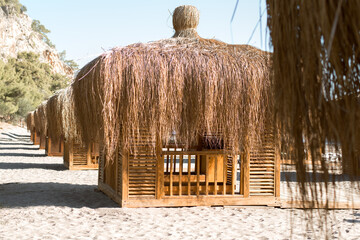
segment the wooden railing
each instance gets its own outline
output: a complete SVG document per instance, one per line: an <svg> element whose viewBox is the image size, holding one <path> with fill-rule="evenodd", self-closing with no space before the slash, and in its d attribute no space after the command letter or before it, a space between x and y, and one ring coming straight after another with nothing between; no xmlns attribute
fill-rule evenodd
<svg viewBox="0 0 360 240"><path fill-rule="evenodd" d="M232 195L236 194L235 192L237 172L236 170L237 164L237 158L230 155L223 150L210 150L206 151L162 151L162 157L164 161L164 184L163 188L165 196L180 196L185 195L189 196L212 195Z"/></svg>

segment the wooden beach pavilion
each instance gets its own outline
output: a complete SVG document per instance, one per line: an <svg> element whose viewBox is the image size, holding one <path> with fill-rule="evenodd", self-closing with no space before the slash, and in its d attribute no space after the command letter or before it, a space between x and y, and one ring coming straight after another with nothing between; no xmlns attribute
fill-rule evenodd
<svg viewBox="0 0 360 240"><path fill-rule="evenodd" d="M196 29L199 18L199 11L194 6L180 6L173 12L174 37L145 44L140 43L114 49L96 58L81 70L72 84L75 104L76 120L81 128L83 142L90 143L100 138L99 189L124 207L197 206L230 205L277 205L280 194L280 169L278 141L273 118L272 81L270 76L271 54L247 45L230 45L214 39L204 39L198 36Z"/></svg>

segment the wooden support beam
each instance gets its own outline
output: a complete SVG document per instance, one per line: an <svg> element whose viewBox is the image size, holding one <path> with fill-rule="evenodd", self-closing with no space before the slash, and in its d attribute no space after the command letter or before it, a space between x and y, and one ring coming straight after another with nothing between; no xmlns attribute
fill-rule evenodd
<svg viewBox="0 0 360 240"><path fill-rule="evenodd" d="M68 154L69 168L72 168L73 166L73 143L71 142L69 143L68 144Z"/></svg>
<svg viewBox="0 0 360 240"><path fill-rule="evenodd" d="M156 199L161 199L163 196L164 192L163 187L164 189L164 158L161 154L162 150L162 145L161 140L159 135L157 135L156 146L157 147L156 152L157 163L156 170L157 168L156 181Z"/></svg>
<svg viewBox="0 0 360 240"><path fill-rule="evenodd" d="M183 195L182 194L182 179L183 163L183 155L180 155L179 164L179 180L180 178L179 185L179 196Z"/></svg>
<svg viewBox="0 0 360 240"><path fill-rule="evenodd" d="M191 194L191 155L188 155L188 196L192 195Z"/></svg>
<svg viewBox="0 0 360 240"><path fill-rule="evenodd" d="M121 172L122 170L122 199L123 201L128 199L129 195L128 186L129 188L129 171L128 167L129 163L129 152L124 150L120 150L123 151L122 167Z"/></svg>
<svg viewBox="0 0 360 240"><path fill-rule="evenodd" d="M243 179L243 196L245 197L249 197L250 195L250 149L248 148L246 148L244 153L243 166L244 166L243 171L244 172Z"/></svg>
<svg viewBox="0 0 360 240"><path fill-rule="evenodd" d="M198 196L200 195L199 191L200 185L200 155L196 155L196 172L197 176L196 189L196 195Z"/></svg>
<svg viewBox="0 0 360 240"><path fill-rule="evenodd" d="M237 155L233 155L232 158L232 180L231 178L232 187L231 194L233 195L235 194L235 190L237 177L237 157L238 157Z"/></svg>
<svg viewBox="0 0 360 240"><path fill-rule="evenodd" d="M218 168L218 164L216 163L218 163L216 158L215 156L214 163L214 195L217 195L217 173L218 169L216 168Z"/></svg>
<svg viewBox="0 0 360 240"><path fill-rule="evenodd" d="M119 170L119 160L120 156L119 148L118 146L115 151L115 180L115 192L118 193L120 188L123 186L120 186L122 182L122 179L120 184L119 182L119 177L121 177ZM89 165L89 156L91 162L92 149L89 145L87 155L88 158L87 161Z"/></svg>
<svg viewBox="0 0 360 240"><path fill-rule="evenodd" d="M92 163L91 154L92 156L91 149L91 145L88 145L86 146L87 150L86 155L87 165L91 165ZM117 160L117 157L115 157L115 160Z"/></svg>
<svg viewBox="0 0 360 240"><path fill-rule="evenodd" d="M275 197L280 197L280 176L281 172L280 167L280 145L277 145L276 149L275 147L275 157L274 162L275 166L274 173L274 180L275 184L274 188L275 193Z"/></svg>
<svg viewBox="0 0 360 240"><path fill-rule="evenodd" d="M170 196L173 196L173 161L174 155L171 155L170 158Z"/></svg>
<svg viewBox="0 0 360 240"><path fill-rule="evenodd" d="M205 161L206 161L205 165L206 163L205 167L206 165L205 170L205 195L208 195L209 191L209 160L206 156Z"/></svg>
<svg viewBox="0 0 360 240"><path fill-rule="evenodd" d="M226 190L227 174L227 155L223 155L223 195L226 195Z"/></svg>
<svg viewBox="0 0 360 240"><path fill-rule="evenodd" d="M49 156L50 155L51 157L52 153L52 142L50 137L47 137L46 149L44 150L46 150L46 154Z"/></svg>

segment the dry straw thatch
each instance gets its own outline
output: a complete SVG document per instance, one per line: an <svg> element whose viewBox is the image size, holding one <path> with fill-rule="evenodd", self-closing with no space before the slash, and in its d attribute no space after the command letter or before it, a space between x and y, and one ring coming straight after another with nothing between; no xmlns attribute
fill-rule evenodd
<svg viewBox="0 0 360 240"><path fill-rule="evenodd" d="M78 127L76 124L74 109L74 104L72 92L72 87L70 86L66 88L59 91L54 95L46 102L46 111L48 131L48 136L51 138L57 138L64 137L68 141L75 141L80 142Z"/></svg>
<svg viewBox="0 0 360 240"><path fill-rule="evenodd" d="M34 126L35 128L34 117L34 111L30 112L26 115L26 121L27 129L29 130L33 130Z"/></svg>
<svg viewBox="0 0 360 240"><path fill-rule="evenodd" d="M319 190L315 184L309 188L306 177L305 150L308 147L313 163L314 172L322 171L321 179L326 183L330 180L328 162L323 159L320 150L324 148L326 142L337 142L342 150L342 161L353 168L359 160L360 140L360 104L359 100L360 78L360 1L351 0L311 1L302 1L298 0L284 1L267 0L268 12L268 21L274 53L273 59L275 91L276 100L275 104L277 118L281 124L281 128L288 137L287 144L291 148L296 159L297 178L300 183L301 194L304 200L318 200L322 192L327 194L327 185ZM321 161L321 166L317 168L314 161Z"/></svg>
<svg viewBox="0 0 360 240"><path fill-rule="evenodd" d="M81 127L77 126L77 122L75 116L74 107L74 102L73 91L72 86L70 86L63 90L58 93L58 97L57 112L58 112L60 116L61 126L61 133L67 141L70 141L81 142L80 133L80 128Z"/></svg>
<svg viewBox="0 0 360 240"><path fill-rule="evenodd" d="M46 114L48 126L48 136L52 139L58 138L62 135L62 131L61 112L58 111L58 105L62 103L58 102L59 93L57 93L50 97L48 101L46 103Z"/></svg>
<svg viewBox="0 0 360 240"><path fill-rule="evenodd" d="M40 133L41 135L46 136L47 132L47 125L46 108L46 102L41 103L34 112L34 120L36 131Z"/></svg>
<svg viewBox="0 0 360 240"><path fill-rule="evenodd" d="M90 143L99 138L103 139L108 155L113 154L120 143L128 149L131 137L135 137L138 133L138 129L143 128L149 129L153 137L160 136L164 142L169 141L170 133L175 129L177 140L189 147L198 140L198 135L207 132L217 132L221 130L228 140L226 144L235 150L246 143L247 136L255 133L259 136L264 127L267 109L272 109L272 83L270 77L270 54L247 45L229 45L219 41L199 38L195 30L197 24L198 14L193 7L182 6L174 12L174 23L176 32L173 38L144 44L140 43L113 49L95 59L82 69L77 76L73 84L76 118L81 129L82 137L85 143ZM190 15L190 21L182 18Z"/></svg>

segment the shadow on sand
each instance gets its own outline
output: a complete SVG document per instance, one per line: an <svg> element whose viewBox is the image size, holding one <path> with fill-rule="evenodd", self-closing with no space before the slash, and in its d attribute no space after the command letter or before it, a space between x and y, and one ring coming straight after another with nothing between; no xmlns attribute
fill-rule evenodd
<svg viewBox="0 0 360 240"><path fill-rule="evenodd" d="M32 145L33 146L38 146L40 145L35 145L31 142L23 143L15 142L11 143L11 142L0 142L0 145L17 145L15 146L20 145L24 146L22 145L28 146ZM0 140L1 141L1 138Z"/></svg>
<svg viewBox="0 0 360 240"><path fill-rule="evenodd" d="M16 137L23 138L30 138L30 135L28 134L21 135L14 133L10 133L12 132L8 133Z"/></svg>
<svg viewBox="0 0 360 240"><path fill-rule="evenodd" d="M30 140L30 136L28 135L20 135L14 134L10 132L6 132L8 133L1 133L1 135L4 135L12 139L19 140Z"/></svg>
<svg viewBox="0 0 360 240"><path fill-rule="evenodd" d="M53 183L49 183L16 183L0 184L0 205L4 208L26 207L35 206L60 206L74 208L79 208L86 207L95 209L96 208L109 208L120 207L108 197L99 191L95 191L97 185L81 185L75 184Z"/></svg>
<svg viewBox="0 0 360 240"><path fill-rule="evenodd" d="M347 174L328 174L329 178L329 182L335 181L336 182L340 182L354 180L360 180L360 177L354 177ZM306 177L307 181L312 182L324 182L325 176L324 178L324 174L320 173L316 173L308 172L306 175ZM281 181L293 182L297 182L296 172L281 172Z"/></svg>
<svg viewBox="0 0 360 240"><path fill-rule="evenodd" d="M62 164L53 164L35 163L18 163L4 162L0 162L0 169L35 169L33 168L41 169L52 170L59 171L63 171L68 169Z"/></svg>
<svg viewBox="0 0 360 240"><path fill-rule="evenodd" d="M0 157L48 157L44 154L46 153L39 154L25 153L24 153L0 153Z"/></svg>
<svg viewBox="0 0 360 240"><path fill-rule="evenodd" d="M39 147L38 146L33 146L35 147L0 147L0 150L37 150L35 151L39 150ZM1 142L0 144L1 146Z"/></svg>
<svg viewBox="0 0 360 240"><path fill-rule="evenodd" d="M345 222L348 222L353 224L358 223L360 223L360 219L344 219Z"/></svg>

